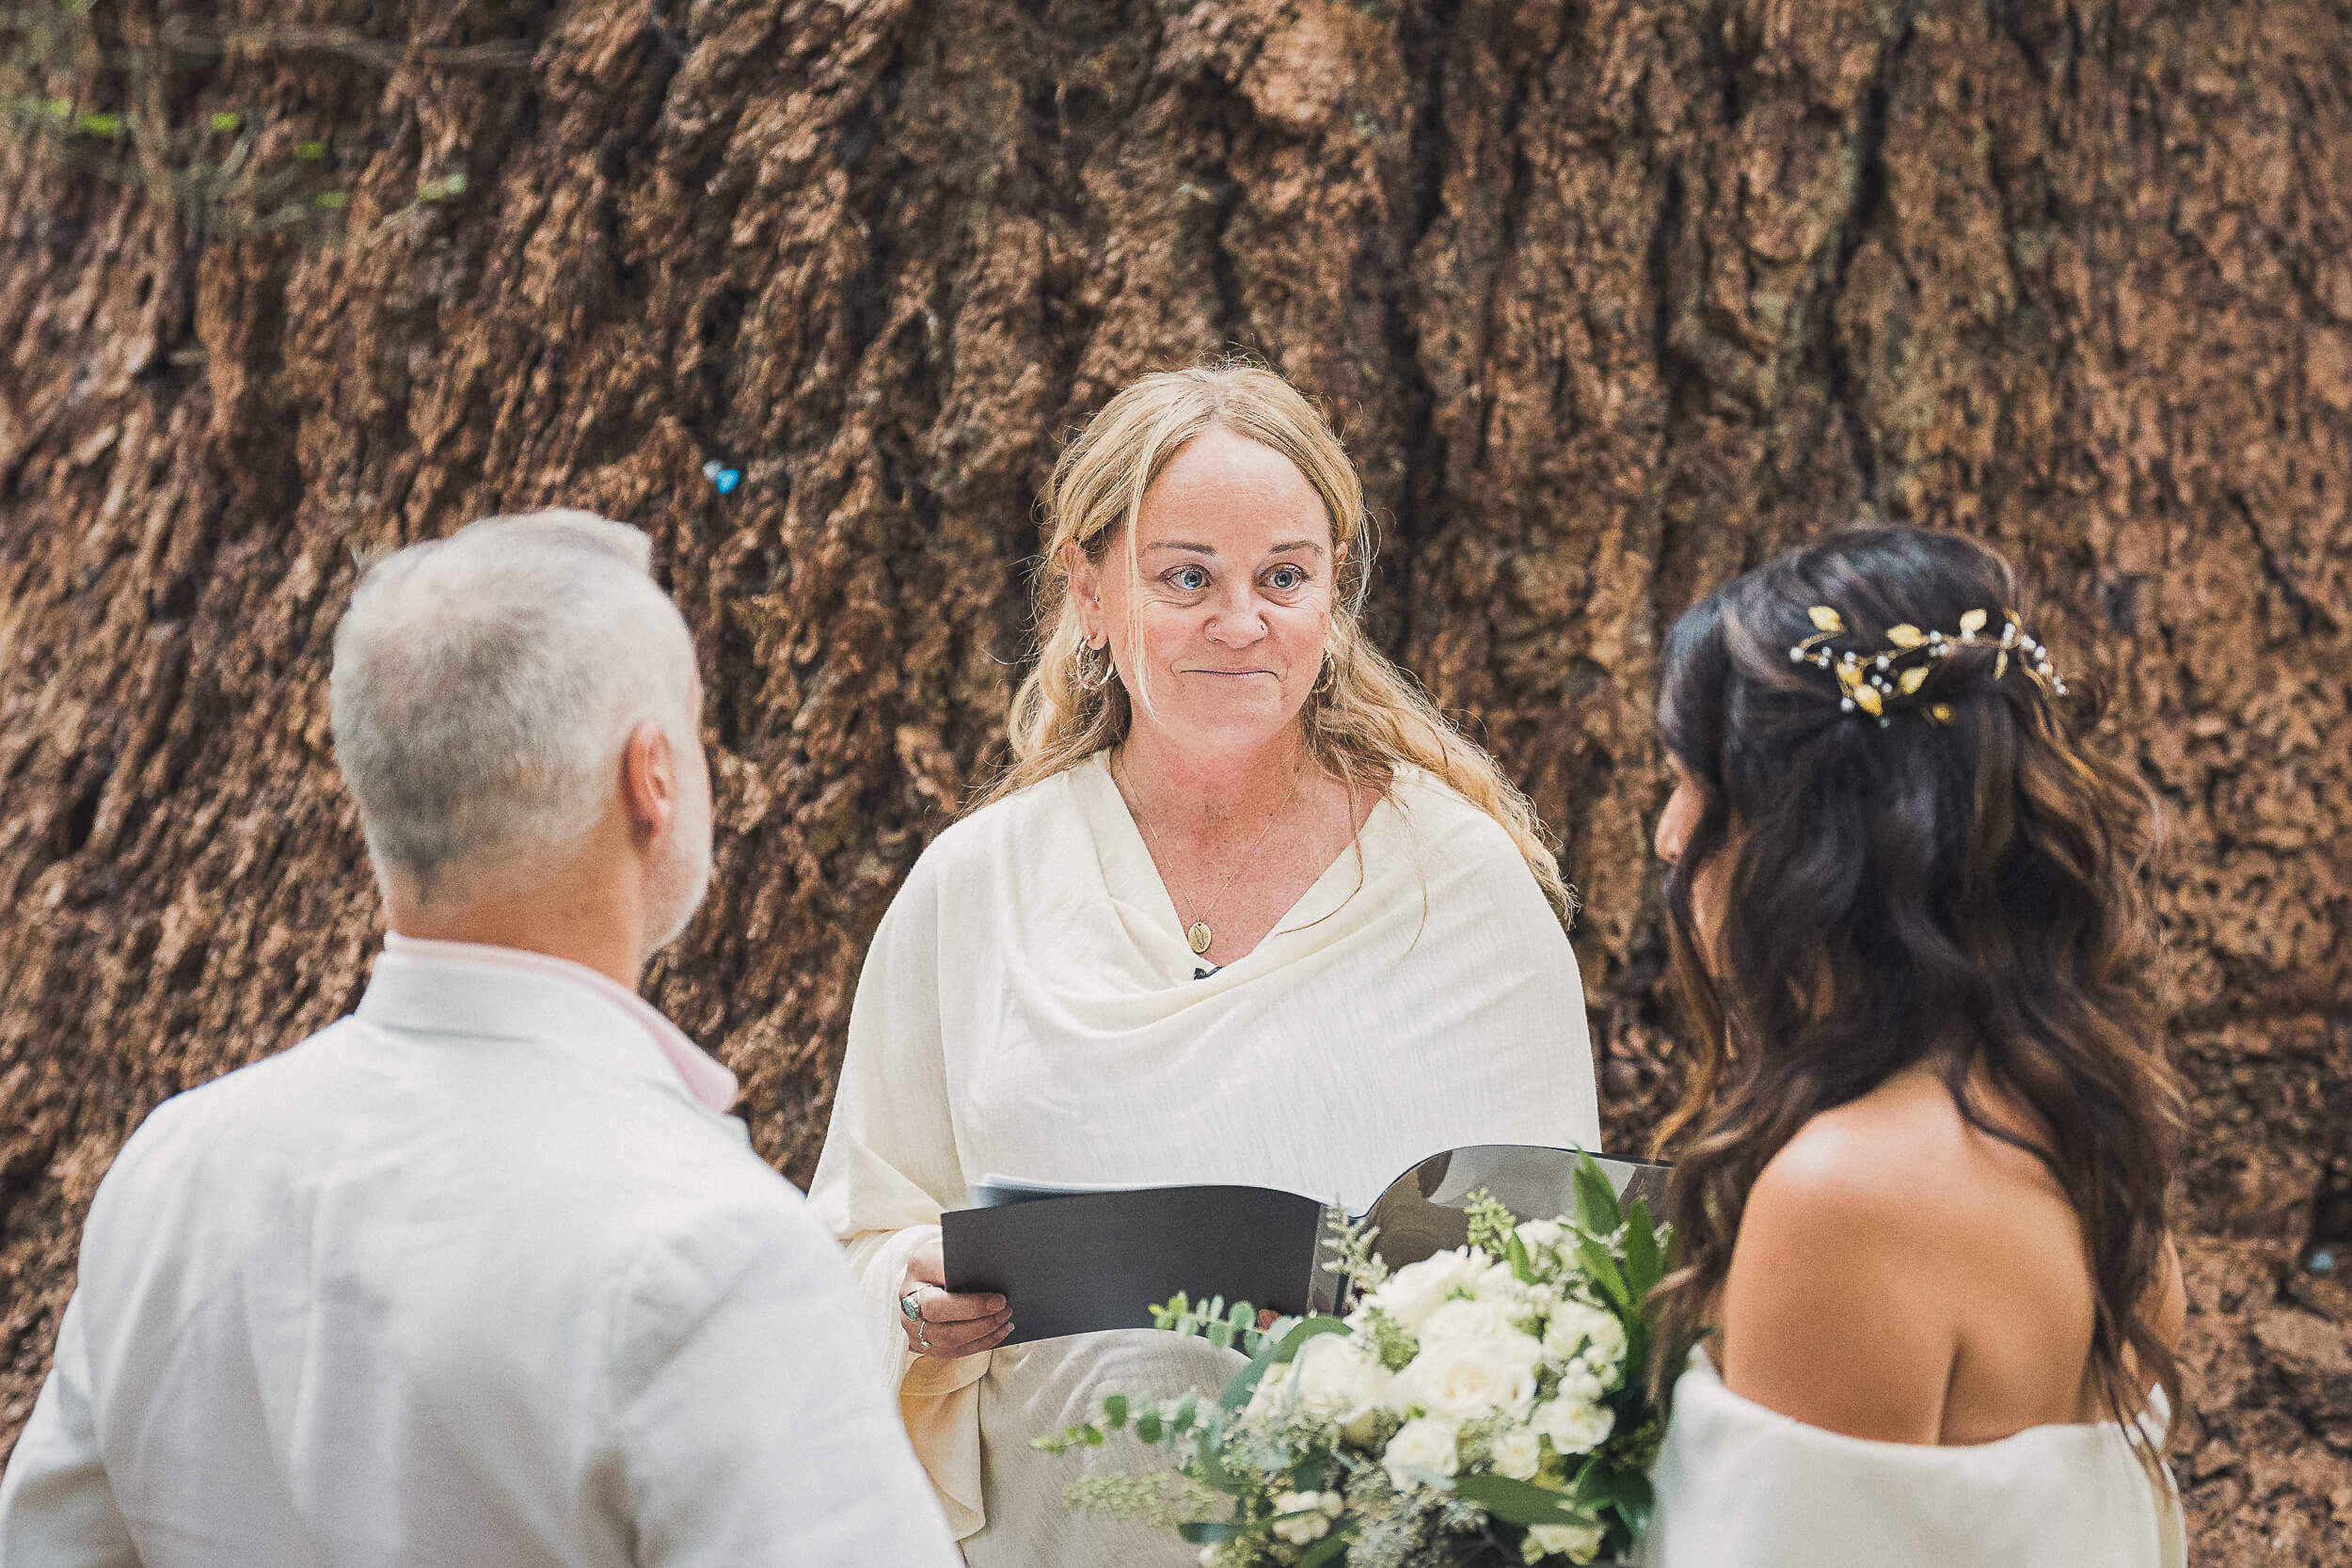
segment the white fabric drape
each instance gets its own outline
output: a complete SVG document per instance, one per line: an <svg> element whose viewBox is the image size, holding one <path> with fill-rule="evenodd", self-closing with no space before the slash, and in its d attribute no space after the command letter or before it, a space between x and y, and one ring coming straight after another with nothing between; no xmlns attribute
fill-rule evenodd
<svg viewBox="0 0 2352 1568"><path fill-rule="evenodd" d="M917 1449L977 1568L1192 1562L1171 1532L1116 1528L1067 1514L1060 1502L1070 1463L1033 1453L1028 1440L1089 1415L1102 1392L1214 1384L1223 1358L1150 1331L1065 1338L944 1363L906 1354L894 1303L906 1259L989 1172L1056 1181L1228 1182L1277 1186L1362 1206L1408 1164L1443 1148L1485 1141L1598 1146L1597 1108L1581 989L1566 936L1502 828L1451 791L1417 773L1402 777L1343 853L1256 951L1206 978L1102 755L957 823L923 855L877 931L861 980L833 1120L810 1198L848 1246L881 1355ZM1114 1448L1102 1462L1136 1469L1142 1456Z"/></svg>
<svg viewBox="0 0 2352 1568"><path fill-rule="evenodd" d="M1645 1568L1817 1568L1823 1564L1868 1564L1875 1568L2183 1568L2185 1538L2178 1498L2142 1466L2123 1428L2114 1423L2039 1426L1990 1444L1945 1447L1865 1440L1811 1427L1731 1393L1704 1354L1694 1351L1675 1389L1672 1417L1656 1471L1657 1510L1643 1559ZM2159 1389L2154 1412L2142 1422L2160 1439L2164 1413Z"/></svg>

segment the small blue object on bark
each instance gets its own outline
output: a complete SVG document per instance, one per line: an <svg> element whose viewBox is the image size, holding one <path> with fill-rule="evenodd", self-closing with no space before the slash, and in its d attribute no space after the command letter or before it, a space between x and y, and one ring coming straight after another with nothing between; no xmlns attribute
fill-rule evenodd
<svg viewBox="0 0 2352 1568"><path fill-rule="evenodd" d="M741 476L739 470L713 460L705 463L702 471L722 496L729 494L739 484Z"/></svg>
<svg viewBox="0 0 2352 1568"><path fill-rule="evenodd" d="M2310 1255L2306 1265L2309 1271L2316 1275L2328 1275L2335 1272L2337 1261L2336 1256L2331 1249L2323 1248L2314 1251Z"/></svg>

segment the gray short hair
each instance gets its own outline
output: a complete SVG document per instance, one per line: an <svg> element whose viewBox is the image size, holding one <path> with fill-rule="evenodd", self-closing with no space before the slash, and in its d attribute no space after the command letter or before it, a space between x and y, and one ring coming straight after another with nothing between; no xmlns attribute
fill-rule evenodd
<svg viewBox="0 0 2352 1568"><path fill-rule="evenodd" d="M580 511L550 511L481 520L450 536L391 552L366 570L336 634L330 687L335 758L358 805L368 845L380 868L416 880L425 895L448 873L492 871L529 850L576 842L604 809L627 736L640 721L658 721L680 750L690 750L696 727L693 642L678 611L649 576L650 542L640 530Z"/></svg>

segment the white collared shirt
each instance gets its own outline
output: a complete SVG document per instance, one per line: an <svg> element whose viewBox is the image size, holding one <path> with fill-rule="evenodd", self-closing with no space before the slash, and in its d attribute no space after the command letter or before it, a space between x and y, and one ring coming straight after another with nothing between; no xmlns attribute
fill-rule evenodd
<svg viewBox="0 0 2352 1568"><path fill-rule="evenodd" d="M574 964L508 950L392 940L357 1012L287 1052L166 1102L127 1144L93 1201L51 1375L0 1483L0 1564L7 1568L390 1568L954 1564L959 1559L886 1393L875 1386L857 1297L832 1240L727 1115L734 1081L630 992Z"/></svg>

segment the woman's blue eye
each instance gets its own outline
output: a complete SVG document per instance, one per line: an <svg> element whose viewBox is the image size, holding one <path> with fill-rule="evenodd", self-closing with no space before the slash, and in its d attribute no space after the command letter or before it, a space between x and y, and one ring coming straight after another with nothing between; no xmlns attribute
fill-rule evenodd
<svg viewBox="0 0 2352 1568"><path fill-rule="evenodd" d="M1282 566L1275 569L1268 576L1269 585L1278 591L1287 592L1301 586L1304 581L1304 575L1297 567Z"/></svg>
<svg viewBox="0 0 2352 1568"><path fill-rule="evenodd" d="M1185 591L1198 591L1207 585L1206 572L1195 565L1178 569L1172 578L1176 586Z"/></svg>

